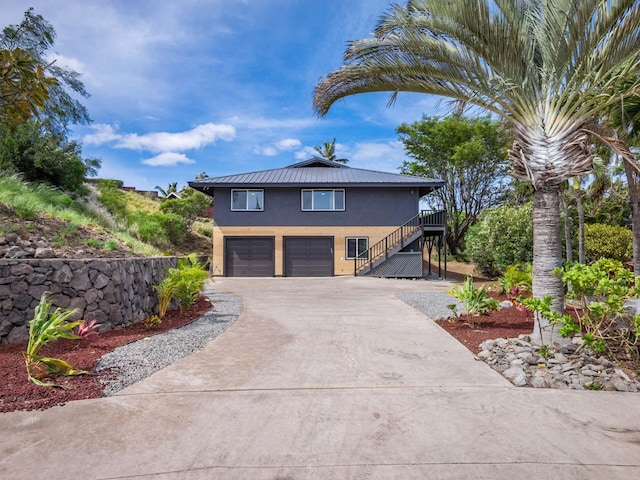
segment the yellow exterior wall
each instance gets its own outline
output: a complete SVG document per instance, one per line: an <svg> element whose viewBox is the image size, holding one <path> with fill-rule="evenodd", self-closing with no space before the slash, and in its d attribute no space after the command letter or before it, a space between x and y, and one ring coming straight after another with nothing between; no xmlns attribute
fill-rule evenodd
<svg viewBox="0 0 640 480"><path fill-rule="evenodd" d="M213 233L212 271L214 276L222 276L224 272L224 244L223 237L228 236L241 237L248 236L275 237L275 276L283 276L283 237L296 236L314 236L323 237L330 236L334 237L334 275L354 275L354 260L346 260L346 237L369 237L369 248L397 229L397 226L383 226L347 227L341 226L329 227L325 226L319 227L306 226L294 227L220 227L214 224Z"/></svg>

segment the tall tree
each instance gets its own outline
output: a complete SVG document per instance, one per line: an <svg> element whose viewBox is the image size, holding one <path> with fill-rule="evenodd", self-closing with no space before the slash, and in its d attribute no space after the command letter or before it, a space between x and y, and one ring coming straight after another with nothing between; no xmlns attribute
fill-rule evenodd
<svg viewBox="0 0 640 480"><path fill-rule="evenodd" d="M389 91L393 98L402 91L441 95L485 109L512 124L515 140L510 151L510 172L514 177L532 182L534 189L534 229L533 292L535 297L552 296L554 310L564 310L563 282L552 273L562 262L559 220L559 185L565 180L591 172L593 155L589 148L593 121L613 104L638 94L640 83L636 78L622 90L617 87L640 70L640 51L637 40L640 29L640 1L631 0L411 0L405 5L395 5L380 19L372 38L352 42L346 52L344 65L320 81L314 92L314 108L323 116L338 99L359 93ZM546 319L536 319L533 341L557 340L557 334Z"/></svg>
<svg viewBox="0 0 640 480"><path fill-rule="evenodd" d="M452 254L458 253L464 247L464 237L468 228L476 222L483 209L496 207L505 200L505 188L508 183L507 171L508 161L507 149L512 136L497 122L488 119L471 119L456 115L441 119L434 117L424 117L421 121L400 125L397 130L408 154L414 161L405 162L402 169L403 173L438 178L444 181L444 187L434 192L439 201L439 207L447 210L447 244Z"/></svg>
<svg viewBox="0 0 640 480"><path fill-rule="evenodd" d="M36 61L40 69L49 77L54 77L57 81L49 86L48 95L43 104L43 115L47 120L46 126L52 133L67 137L71 124L87 124L91 121L87 110L76 97L78 96L86 98L89 96L80 78L81 74L69 68L64 68L51 61L49 56L54 45L56 36L54 27L40 15L34 13L32 7L25 12L22 23L5 27L0 34L0 47L10 51L18 48L26 52L32 59Z"/></svg>
<svg viewBox="0 0 640 480"><path fill-rule="evenodd" d="M46 76L44 70L35 59L31 58L28 53L18 47L12 50L0 49L0 125L13 130L18 125L37 115L42 111L49 96L50 89L57 84L57 79Z"/></svg>
<svg viewBox="0 0 640 480"><path fill-rule="evenodd" d="M335 138L330 142L324 142L322 146L315 146L314 148L319 154L323 158L330 161L335 162L346 164L350 160L343 158L337 158L335 152L335 146L336 140Z"/></svg>

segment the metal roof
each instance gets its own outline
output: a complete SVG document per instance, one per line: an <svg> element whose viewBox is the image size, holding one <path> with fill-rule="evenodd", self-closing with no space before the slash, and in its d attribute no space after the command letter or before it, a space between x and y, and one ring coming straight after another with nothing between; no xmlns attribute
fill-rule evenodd
<svg viewBox="0 0 640 480"><path fill-rule="evenodd" d="M282 168L259 171L240 174L200 179L189 182L190 187L203 191L218 187L267 187L316 186L355 186L360 187L369 186L392 187L403 186L424 188L430 191L444 185L443 181L420 177L355 168L322 159L315 158Z"/></svg>

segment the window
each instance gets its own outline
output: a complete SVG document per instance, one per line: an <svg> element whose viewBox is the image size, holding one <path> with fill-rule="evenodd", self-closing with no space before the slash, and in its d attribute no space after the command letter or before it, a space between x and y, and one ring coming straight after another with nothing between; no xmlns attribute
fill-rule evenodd
<svg viewBox="0 0 640 480"><path fill-rule="evenodd" d="M345 211L345 190L302 190L302 211Z"/></svg>
<svg viewBox="0 0 640 480"><path fill-rule="evenodd" d="M359 258L368 259L368 237L361 237L359 238L355 237L353 238L346 238L346 258L349 259Z"/></svg>
<svg viewBox="0 0 640 480"><path fill-rule="evenodd" d="M243 190L231 190L231 211L263 211L264 207L263 197L264 195L263 190L250 190L247 189Z"/></svg>

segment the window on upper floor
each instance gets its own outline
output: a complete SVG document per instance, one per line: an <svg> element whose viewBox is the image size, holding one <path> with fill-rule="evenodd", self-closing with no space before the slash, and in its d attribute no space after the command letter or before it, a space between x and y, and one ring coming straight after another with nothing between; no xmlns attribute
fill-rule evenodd
<svg viewBox="0 0 640 480"><path fill-rule="evenodd" d="M348 259L361 258L368 259L368 237L347 237L346 240L346 258Z"/></svg>
<svg viewBox="0 0 640 480"><path fill-rule="evenodd" d="M264 194L263 190L241 189L231 189L231 211L263 211L264 207Z"/></svg>
<svg viewBox="0 0 640 480"><path fill-rule="evenodd" d="M302 189L302 211L345 211L345 191L342 189L338 190L334 189Z"/></svg>

